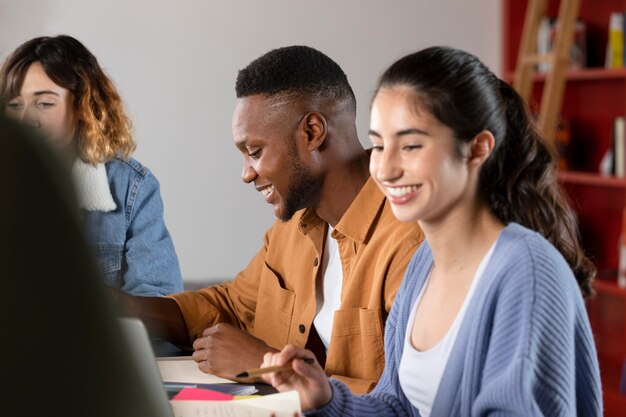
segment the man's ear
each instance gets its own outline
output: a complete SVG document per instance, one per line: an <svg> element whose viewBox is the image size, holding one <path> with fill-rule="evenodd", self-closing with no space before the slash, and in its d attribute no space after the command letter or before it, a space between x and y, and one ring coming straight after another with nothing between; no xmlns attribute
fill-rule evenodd
<svg viewBox="0 0 626 417"><path fill-rule="evenodd" d="M468 158L469 162L474 163L480 166L486 160L493 151L495 144L495 139L492 133L488 130L484 130L477 135L470 143L470 153Z"/></svg>
<svg viewBox="0 0 626 417"><path fill-rule="evenodd" d="M307 148L309 152L319 149L323 144L327 135L327 122L324 116L318 112L309 112L304 116L302 121L303 125L302 127L307 137Z"/></svg>

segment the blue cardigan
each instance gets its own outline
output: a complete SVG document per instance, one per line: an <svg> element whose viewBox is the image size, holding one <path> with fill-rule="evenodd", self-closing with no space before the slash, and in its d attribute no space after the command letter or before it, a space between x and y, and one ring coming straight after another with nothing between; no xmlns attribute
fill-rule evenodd
<svg viewBox="0 0 626 417"><path fill-rule="evenodd" d="M597 355L583 300L571 270L559 252L542 236L517 224L510 224L501 233L490 261L470 303L441 381L431 412L431 417L475 416L602 416L602 402ZM386 324L385 335L386 367L378 385L370 395L353 396L342 382L331 380L333 398L326 407L308 414L330 416L419 416L419 411L412 406L400 387L397 370L403 351L405 333L413 301L423 285L433 261L430 248L425 241L413 257Z"/></svg>

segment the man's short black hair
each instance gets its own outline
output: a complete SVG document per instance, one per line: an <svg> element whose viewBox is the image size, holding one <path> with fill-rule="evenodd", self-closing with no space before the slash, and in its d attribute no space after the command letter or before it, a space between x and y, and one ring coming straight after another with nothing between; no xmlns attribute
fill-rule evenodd
<svg viewBox="0 0 626 417"><path fill-rule="evenodd" d="M355 97L345 74L338 64L330 58L316 49L305 46L289 46L272 50L253 61L247 66L239 71L236 83L236 94L238 98L259 94L271 96L302 98L318 98L334 100L350 99L355 104Z"/></svg>

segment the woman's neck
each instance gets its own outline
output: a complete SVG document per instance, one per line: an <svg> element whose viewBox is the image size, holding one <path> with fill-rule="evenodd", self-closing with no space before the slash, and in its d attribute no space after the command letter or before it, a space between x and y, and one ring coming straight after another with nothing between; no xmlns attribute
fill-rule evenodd
<svg viewBox="0 0 626 417"><path fill-rule="evenodd" d="M60 150L60 156L63 162L70 170L75 162L77 158L79 158L77 145L75 141L71 141L67 146Z"/></svg>
<svg viewBox="0 0 626 417"><path fill-rule="evenodd" d="M435 265L439 276L448 277L452 279L460 273L477 265L496 240L504 225L495 216L484 203L478 203L471 207L462 207L449 213L442 220L435 222L419 222L421 226L432 252Z"/></svg>

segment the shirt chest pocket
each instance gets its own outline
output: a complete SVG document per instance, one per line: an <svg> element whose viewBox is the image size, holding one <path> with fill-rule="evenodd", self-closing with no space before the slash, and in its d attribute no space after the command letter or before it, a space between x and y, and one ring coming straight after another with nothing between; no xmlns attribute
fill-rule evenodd
<svg viewBox="0 0 626 417"><path fill-rule="evenodd" d="M92 245L92 247L100 273L103 278L106 285L117 288L121 288L123 285L122 268L123 250L123 246L119 245Z"/></svg>
<svg viewBox="0 0 626 417"><path fill-rule="evenodd" d="M384 368L384 343L382 313L380 309L351 308L349 309L340 309L335 312L330 346L327 354L326 371L331 374L345 375L356 378L377 380L381 375Z"/></svg>
<svg viewBox="0 0 626 417"><path fill-rule="evenodd" d="M273 347L280 349L287 343L294 309L295 294L291 291L281 286L282 279L266 264L264 264L260 279L254 326L254 334Z"/></svg>

